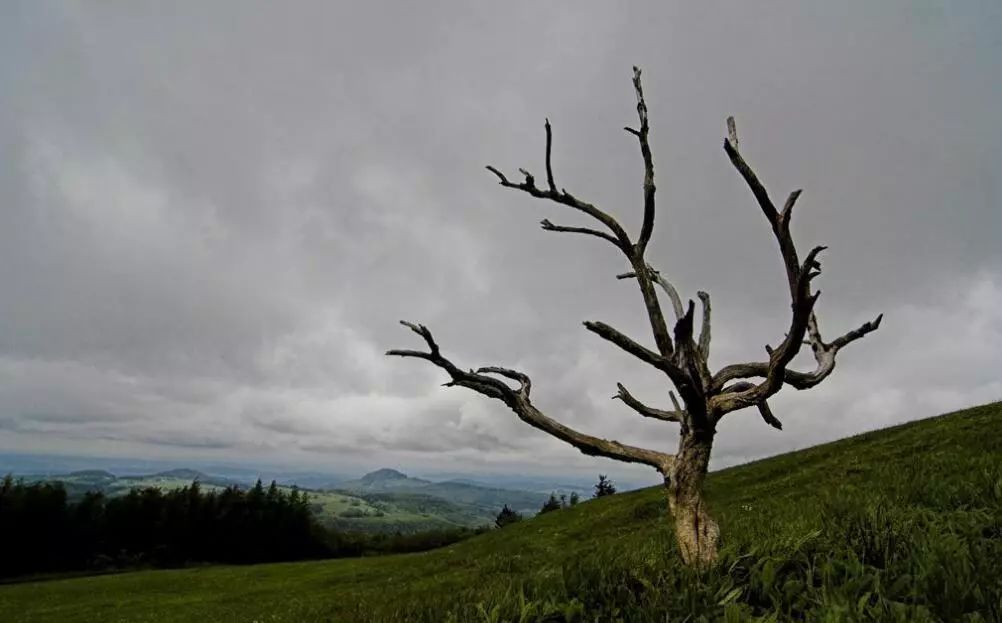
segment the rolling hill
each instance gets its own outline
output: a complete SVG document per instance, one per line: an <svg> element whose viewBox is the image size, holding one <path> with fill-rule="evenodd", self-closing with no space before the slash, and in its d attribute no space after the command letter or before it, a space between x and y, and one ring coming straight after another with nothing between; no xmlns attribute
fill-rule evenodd
<svg viewBox="0 0 1002 623"><path fill-rule="evenodd" d="M342 531L376 533L411 533L460 527L477 528L491 524L504 504L526 514L534 514L550 494L513 490L453 481L439 482L410 477L396 470L384 468L366 474L359 479L337 483L338 490L318 489L302 489L309 494L313 511L323 523ZM89 491L102 493L108 496L124 495L133 488L177 489L198 481L203 490L221 489L229 486L248 487L245 483L187 468L178 468L145 475L117 476L105 470L79 470L67 474L24 476L25 481L62 481L70 499L78 499Z"/></svg>
<svg viewBox="0 0 1002 623"><path fill-rule="evenodd" d="M790 621L1000 621L1002 610L1002 402L878 431L712 473L707 482L707 496L724 534L722 560L716 568L700 573L682 567L665 520L665 499L657 487L594 500L528 520L441 549L418 554L238 567L215 567L131 573L0 586L0 621L427 621Z"/></svg>
<svg viewBox="0 0 1002 623"><path fill-rule="evenodd" d="M412 477L393 469L384 468L366 474L357 480L347 481L331 485L334 490L363 496L369 499L390 495L386 499L401 495L437 498L481 514L491 520L505 504L519 512L535 513L548 498L549 493L515 490L488 486L483 484L453 480L437 482Z"/></svg>
<svg viewBox="0 0 1002 623"><path fill-rule="evenodd" d="M410 477L399 471L388 468L382 468L366 474L356 480L351 480L333 484L328 487L334 489L363 491L368 492L397 491L419 488L432 484L429 480Z"/></svg>
<svg viewBox="0 0 1002 623"><path fill-rule="evenodd" d="M26 482L41 481L57 481L62 483L70 499L76 499L88 492L99 492L109 496L123 495L133 488L141 488L154 487L164 489L172 489L187 486L197 480L204 489L217 489L239 484L234 481L223 478L211 476L196 470L182 468L168 470L152 474L119 476L103 470L80 470L60 475L27 475L21 476Z"/></svg>

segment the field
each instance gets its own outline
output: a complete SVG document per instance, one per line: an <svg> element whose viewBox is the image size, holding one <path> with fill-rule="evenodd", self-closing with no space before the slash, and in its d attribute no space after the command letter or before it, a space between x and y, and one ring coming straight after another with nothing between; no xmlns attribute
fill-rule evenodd
<svg viewBox="0 0 1002 623"><path fill-rule="evenodd" d="M401 493L364 493L352 494L336 491L309 491L311 506L320 521L336 529L352 532L381 533L413 533L426 530L456 528L460 527L475 528L491 524L497 511L456 504L440 498L425 495Z"/></svg>
<svg viewBox="0 0 1002 623"><path fill-rule="evenodd" d="M487 621L864 621L1002 621L1002 402L855 437L713 473L707 491L726 542L720 566L702 574L682 568L666 524L664 497L656 487L596 500L529 520L442 549L418 554L300 563L141 572L0 586L0 621Z"/></svg>

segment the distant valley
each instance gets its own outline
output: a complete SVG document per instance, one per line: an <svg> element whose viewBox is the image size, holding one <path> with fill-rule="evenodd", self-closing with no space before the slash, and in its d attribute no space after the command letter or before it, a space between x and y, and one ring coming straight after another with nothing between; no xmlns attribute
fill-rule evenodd
<svg viewBox="0 0 1002 623"><path fill-rule="evenodd" d="M556 485L549 489L526 490L505 488L467 479L435 481L412 477L393 469L383 468L349 480L330 479L325 484L319 474L307 474L311 486L301 485L296 478L274 478L282 489L296 488L309 493L312 512L324 523L339 530L375 533L411 533L444 528L467 527L473 528L491 524L500 509L505 505L527 515L535 514L551 493L566 494L576 492L585 497L586 489L580 486ZM88 469L59 474L24 474L17 476L27 481L60 481L71 499L79 498L89 491L111 496L126 495L131 489L153 487L166 490L184 487L196 481L204 492L228 487L249 488L253 481L246 471L237 478L184 468L139 475L118 475L106 470Z"/></svg>

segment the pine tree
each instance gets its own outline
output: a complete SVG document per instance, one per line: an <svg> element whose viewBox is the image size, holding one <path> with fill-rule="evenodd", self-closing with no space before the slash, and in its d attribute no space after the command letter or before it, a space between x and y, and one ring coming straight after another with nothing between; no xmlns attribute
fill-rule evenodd
<svg viewBox="0 0 1002 623"><path fill-rule="evenodd" d="M500 511L495 520L495 524L498 528L502 528L508 525L522 520L522 515L511 509L506 505L504 505L503 509Z"/></svg>
<svg viewBox="0 0 1002 623"><path fill-rule="evenodd" d="M599 479L597 483L594 487L595 491L593 497L597 498L615 494L616 492L616 488L612 482L604 475L599 475Z"/></svg>
<svg viewBox="0 0 1002 623"><path fill-rule="evenodd" d="M555 494L551 493L548 500L544 504L540 509L539 514L542 514L561 509L561 505Z"/></svg>

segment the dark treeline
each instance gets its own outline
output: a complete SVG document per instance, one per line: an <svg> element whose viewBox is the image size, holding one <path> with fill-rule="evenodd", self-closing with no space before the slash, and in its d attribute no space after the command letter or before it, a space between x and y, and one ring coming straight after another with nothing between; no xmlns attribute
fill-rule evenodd
<svg viewBox="0 0 1002 623"><path fill-rule="evenodd" d="M217 491L203 491L198 483L166 492L156 488L134 489L124 496L108 498L99 493L86 493L81 500L71 503L61 482L22 483L6 476L0 485L0 534L6 535L0 562L0 577L56 572L95 571L141 567L169 567L197 563L258 563L422 550L445 545L469 536L473 531L461 529L414 535L366 535L337 533L322 526L310 512L308 494L294 489L286 492L274 484L266 488L260 483L246 491L233 487Z"/></svg>

